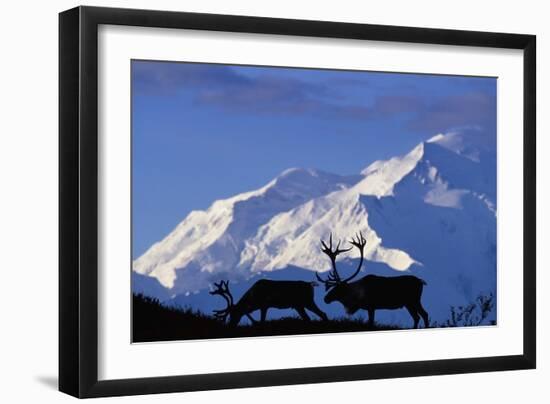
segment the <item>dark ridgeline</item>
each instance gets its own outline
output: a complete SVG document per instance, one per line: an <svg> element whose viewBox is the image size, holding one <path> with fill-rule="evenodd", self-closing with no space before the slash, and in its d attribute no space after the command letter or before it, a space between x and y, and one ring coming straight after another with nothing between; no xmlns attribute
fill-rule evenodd
<svg viewBox="0 0 550 404"><path fill-rule="evenodd" d="M395 309L406 308L414 321L414 328L417 328L421 316L427 329L429 325L428 314L422 306L421 299L423 288L426 282L414 276L410 275L391 277L385 277L373 275L368 275L354 282L349 283L360 271L364 258L364 248L367 242L361 233L349 242L360 250L360 260L356 270L349 278L341 279L336 267L336 257L343 252L349 251L351 248L343 250L339 249L340 241L333 251L331 233L328 247L322 239L322 251L331 258L332 270L326 279L322 279L317 272L316 276L325 286L325 290L328 291L324 299L325 303L329 304L335 301L342 303L348 314L353 314L360 309L364 309L369 313L369 325L374 325L375 310L380 309Z"/></svg>
<svg viewBox="0 0 550 404"><path fill-rule="evenodd" d="M372 327L362 318L341 318L318 321L305 321L301 318L295 317L285 317L268 320L264 322L242 323L237 326L230 326L212 316L190 308L169 306L164 305L156 299L134 293L132 308L132 342L143 342L189 340L267 336L317 334L381 330L397 330L403 327L389 324L377 324Z"/></svg>
<svg viewBox="0 0 550 404"><path fill-rule="evenodd" d="M225 299L227 306L225 309L214 311L215 317L225 322L229 316L229 326L234 326L238 324L243 316L247 316L254 324L255 321L250 314L254 311L259 310L262 324L265 320L269 308L286 309L295 309L303 320L309 321L310 319L305 310L306 309L314 313L323 320L328 320L324 312L320 310L314 301L314 287L317 286L317 282L294 281L281 281L262 279L254 283L243 295L235 305L233 297L229 289L229 281L222 281L214 284L215 288L210 294L215 295L219 295Z"/></svg>

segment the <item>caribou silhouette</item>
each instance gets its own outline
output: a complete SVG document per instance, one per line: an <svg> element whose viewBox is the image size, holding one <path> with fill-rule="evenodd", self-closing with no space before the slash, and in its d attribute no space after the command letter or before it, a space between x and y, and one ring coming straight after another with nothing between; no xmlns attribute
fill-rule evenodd
<svg viewBox="0 0 550 404"><path fill-rule="evenodd" d="M229 281L222 280L218 283L214 283L215 289L209 292L212 295L219 295L225 299L227 304L226 308L219 310L214 310L214 316L219 319L225 322L229 315L229 325L234 326L238 324L243 316L247 316L254 324L258 322L250 315L253 311L260 310L261 322L265 321L269 307L281 309L291 308L296 310L303 320L309 321L310 318L304 309L307 309L314 313L323 320L327 320L326 314L318 308L314 301L314 287L318 285L316 282L294 281L281 281L262 279L256 282L246 291L238 302L234 304L233 296L229 290Z"/></svg>
<svg viewBox="0 0 550 404"><path fill-rule="evenodd" d="M418 327L420 317L422 317L425 327L429 327L428 314L421 304L421 297L425 281L417 277L411 275L388 277L368 275L354 282L350 282L360 272L364 259L364 248L367 241L360 232L348 242L360 250L360 260L356 270L352 275L344 279L340 277L336 267L336 257L343 252L350 251L353 247L346 249L340 249L340 240L333 251L333 241L331 232L328 245L321 239L322 251L331 259L332 269L328 275L327 279L323 279L316 273L317 279L325 285L326 294L324 300L327 305L335 301L342 303L348 314L353 314L362 308L368 312L370 326L374 325L375 313L376 309L395 309L406 308L414 320L414 328Z"/></svg>

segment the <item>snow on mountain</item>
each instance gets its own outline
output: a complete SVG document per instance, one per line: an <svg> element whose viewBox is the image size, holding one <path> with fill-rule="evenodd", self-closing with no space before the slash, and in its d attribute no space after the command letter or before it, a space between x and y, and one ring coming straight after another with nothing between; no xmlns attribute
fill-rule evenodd
<svg viewBox="0 0 550 404"><path fill-rule="evenodd" d="M132 292L136 294L143 294L157 299L162 302L168 301L171 297L169 290L165 287L154 277L143 275L136 272L132 271L131 277L132 287Z"/></svg>
<svg viewBox="0 0 550 404"><path fill-rule="evenodd" d="M276 178L258 190L241 194L228 199L216 201L205 211L193 211L163 240L155 244L143 255L134 261L133 268L136 272L155 277L173 293L185 292L207 286L209 275L233 270L240 260L240 254L248 238L253 237L259 227L266 223L277 214L296 207L313 198L349 187L360 179L359 175L341 176L316 170L295 168L286 170Z"/></svg>
<svg viewBox="0 0 550 404"><path fill-rule="evenodd" d="M357 186L312 200L296 208L278 215L259 229L255 237L246 242L246 246L241 255L240 267L249 268L254 272L281 269L291 265L318 271L330 270L330 263L325 255L320 252L320 239L328 239L330 232L337 238L350 238L359 231L362 231L367 241L365 256L369 259L386 263L395 270L405 270L416 261L402 250L388 249L382 246L380 239L368 224L368 211L361 202ZM352 251L347 254L348 258L358 257L358 251Z"/></svg>
<svg viewBox="0 0 550 404"><path fill-rule="evenodd" d="M392 194L394 185L413 169L423 156L423 143L421 143L410 152L404 156L400 157L396 157L386 161L380 160L371 164L361 172L365 177L357 187L356 191L361 194L374 195L378 197L386 196Z"/></svg>
<svg viewBox="0 0 550 404"><path fill-rule="evenodd" d="M224 278L239 282L241 289L259 276L273 277L288 273L288 268L301 268L301 276L312 271L328 271L330 262L319 249L319 239L326 239L331 231L337 238L348 239L360 229L368 240L365 255L367 260L361 272L394 275L404 272L416 274L428 282L424 295L425 305L433 319L445 319L450 305L466 305L480 293L496 293L496 152L476 138L476 132L466 131L436 136L420 144L404 156L375 162L362 171L361 176L342 177L314 170L294 169L286 171L261 189L216 202L207 211L193 212L171 233L134 262L134 271L157 278L174 295L181 294L177 302L193 305L204 293L194 295L195 291L206 290L211 282ZM355 263L359 253L354 248L339 261L344 271ZM386 311L387 318L399 318L397 311ZM334 308L324 306L323 310L333 312Z"/></svg>
<svg viewBox="0 0 550 404"><path fill-rule="evenodd" d="M494 136L487 136L480 128L474 127L469 128L463 128L459 130L452 131L446 134L437 134L427 141L427 143L434 143L455 153L477 162L487 159L487 155L496 154L496 144Z"/></svg>
<svg viewBox="0 0 550 404"><path fill-rule="evenodd" d="M483 174L468 162L455 160L452 152L427 142L424 146L424 156L412 171L394 187L394 195L382 198L366 195L361 195L361 202L369 213L369 224L388 247L410 252L423 267L411 266L410 271L418 275L428 282L423 298L426 307L430 307L430 317L437 319L447 318L449 305L461 306L473 301L480 294L496 293L496 216L493 183L483 181ZM466 188L465 179L471 175L473 185L470 189Z"/></svg>

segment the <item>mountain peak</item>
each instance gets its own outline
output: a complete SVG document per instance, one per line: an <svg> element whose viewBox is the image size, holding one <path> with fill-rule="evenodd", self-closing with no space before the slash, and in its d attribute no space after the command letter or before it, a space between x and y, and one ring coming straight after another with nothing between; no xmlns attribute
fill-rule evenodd
<svg viewBox="0 0 550 404"><path fill-rule="evenodd" d="M427 144L440 146L446 149L478 163L482 158L482 154L493 153L495 152L494 136L490 136L490 134L480 128L475 127L454 130L444 134L438 134L426 141Z"/></svg>
<svg viewBox="0 0 550 404"><path fill-rule="evenodd" d="M276 178L283 178L295 176L311 176L315 177L319 175L318 170L310 168L293 167L291 168L286 169L279 174Z"/></svg>
<svg viewBox="0 0 550 404"><path fill-rule="evenodd" d="M354 190L363 195L373 195L379 197L392 194L394 185L402 179L406 175L411 172L424 155L424 143L420 143L408 153L402 157L397 157L387 160L380 160L373 163L361 172L366 177L354 187Z"/></svg>
<svg viewBox="0 0 550 404"><path fill-rule="evenodd" d="M347 188L359 182L363 177L360 175L353 175L343 176L322 171L317 169L305 168L292 168L284 171L263 188L263 194L279 199L283 198L296 201L302 199L304 203L309 199L324 195L331 192Z"/></svg>
<svg viewBox="0 0 550 404"><path fill-rule="evenodd" d="M295 168L290 168L283 171L278 175L269 183L267 187L281 186L298 185L309 184L307 183L315 182L324 174L318 170L313 169L309 168L305 168L293 167Z"/></svg>
<svg viewBox="0 0 550 404"><path fill-rule="evenodd" d="M441 134L437 134L426 141L426 143L436 143L443 140L445 137L445 135L440 133Z"/></svg>

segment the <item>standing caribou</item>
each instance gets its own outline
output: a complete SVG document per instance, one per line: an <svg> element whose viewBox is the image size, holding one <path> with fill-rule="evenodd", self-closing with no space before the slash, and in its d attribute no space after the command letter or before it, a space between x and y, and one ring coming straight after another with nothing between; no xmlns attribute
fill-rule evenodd
<svg viewBox="0 0 550 404"><path fill-rule="evenodd" d="M323 320L327 320L326 314L318 308L314 301L314 288L317 284L316 282L294 281L281 281L262 279L254 283L235 305L233 297L229 289L229 281L221 281L218 283L214 283L215 289L209 292L212 295L219 295L225 299L227 304L227 308L220 310L214 310L214 316L219 319L225 322L229 315L229 325L233 326L238 324L241 318L246 315L254 324L256 322L249 313L259 309L261 313L261 322L265 321L268 309L272 308L285 309L290 308L295 309L304 320L309 321L310 319L305 310L307 309L319 316Z"/></svg>
<svg viewBox="0 0 550 404"><path fill-rule="evenodd" d="M336 267L336 257L343 252L350 251L353 247L346 249L340 249L340 241L333 251L332 235L331 233L328 245L321 239L322 251L331 259L332 269L328 275L327 279L323 279L316 273L317 279L326 285L324 290L328 291L324 299L325 303L329 304L335 301L339 302L345 307L347 314L353 314L362 308L368 312L370 326L374 325L375 309L393 309L406 308L414 321L414 328L417 328L421 316L427 329L429 325L428 314L422 306L421 299L423 287L427 283L419 278L411 275L388 277L368 275L354 282L349 283L360 271L364 258L364 248L367 242L360 231L357 236L349 242L360 250L360 260L357 268L352 275L344 279L340 277Z"/></svg>

